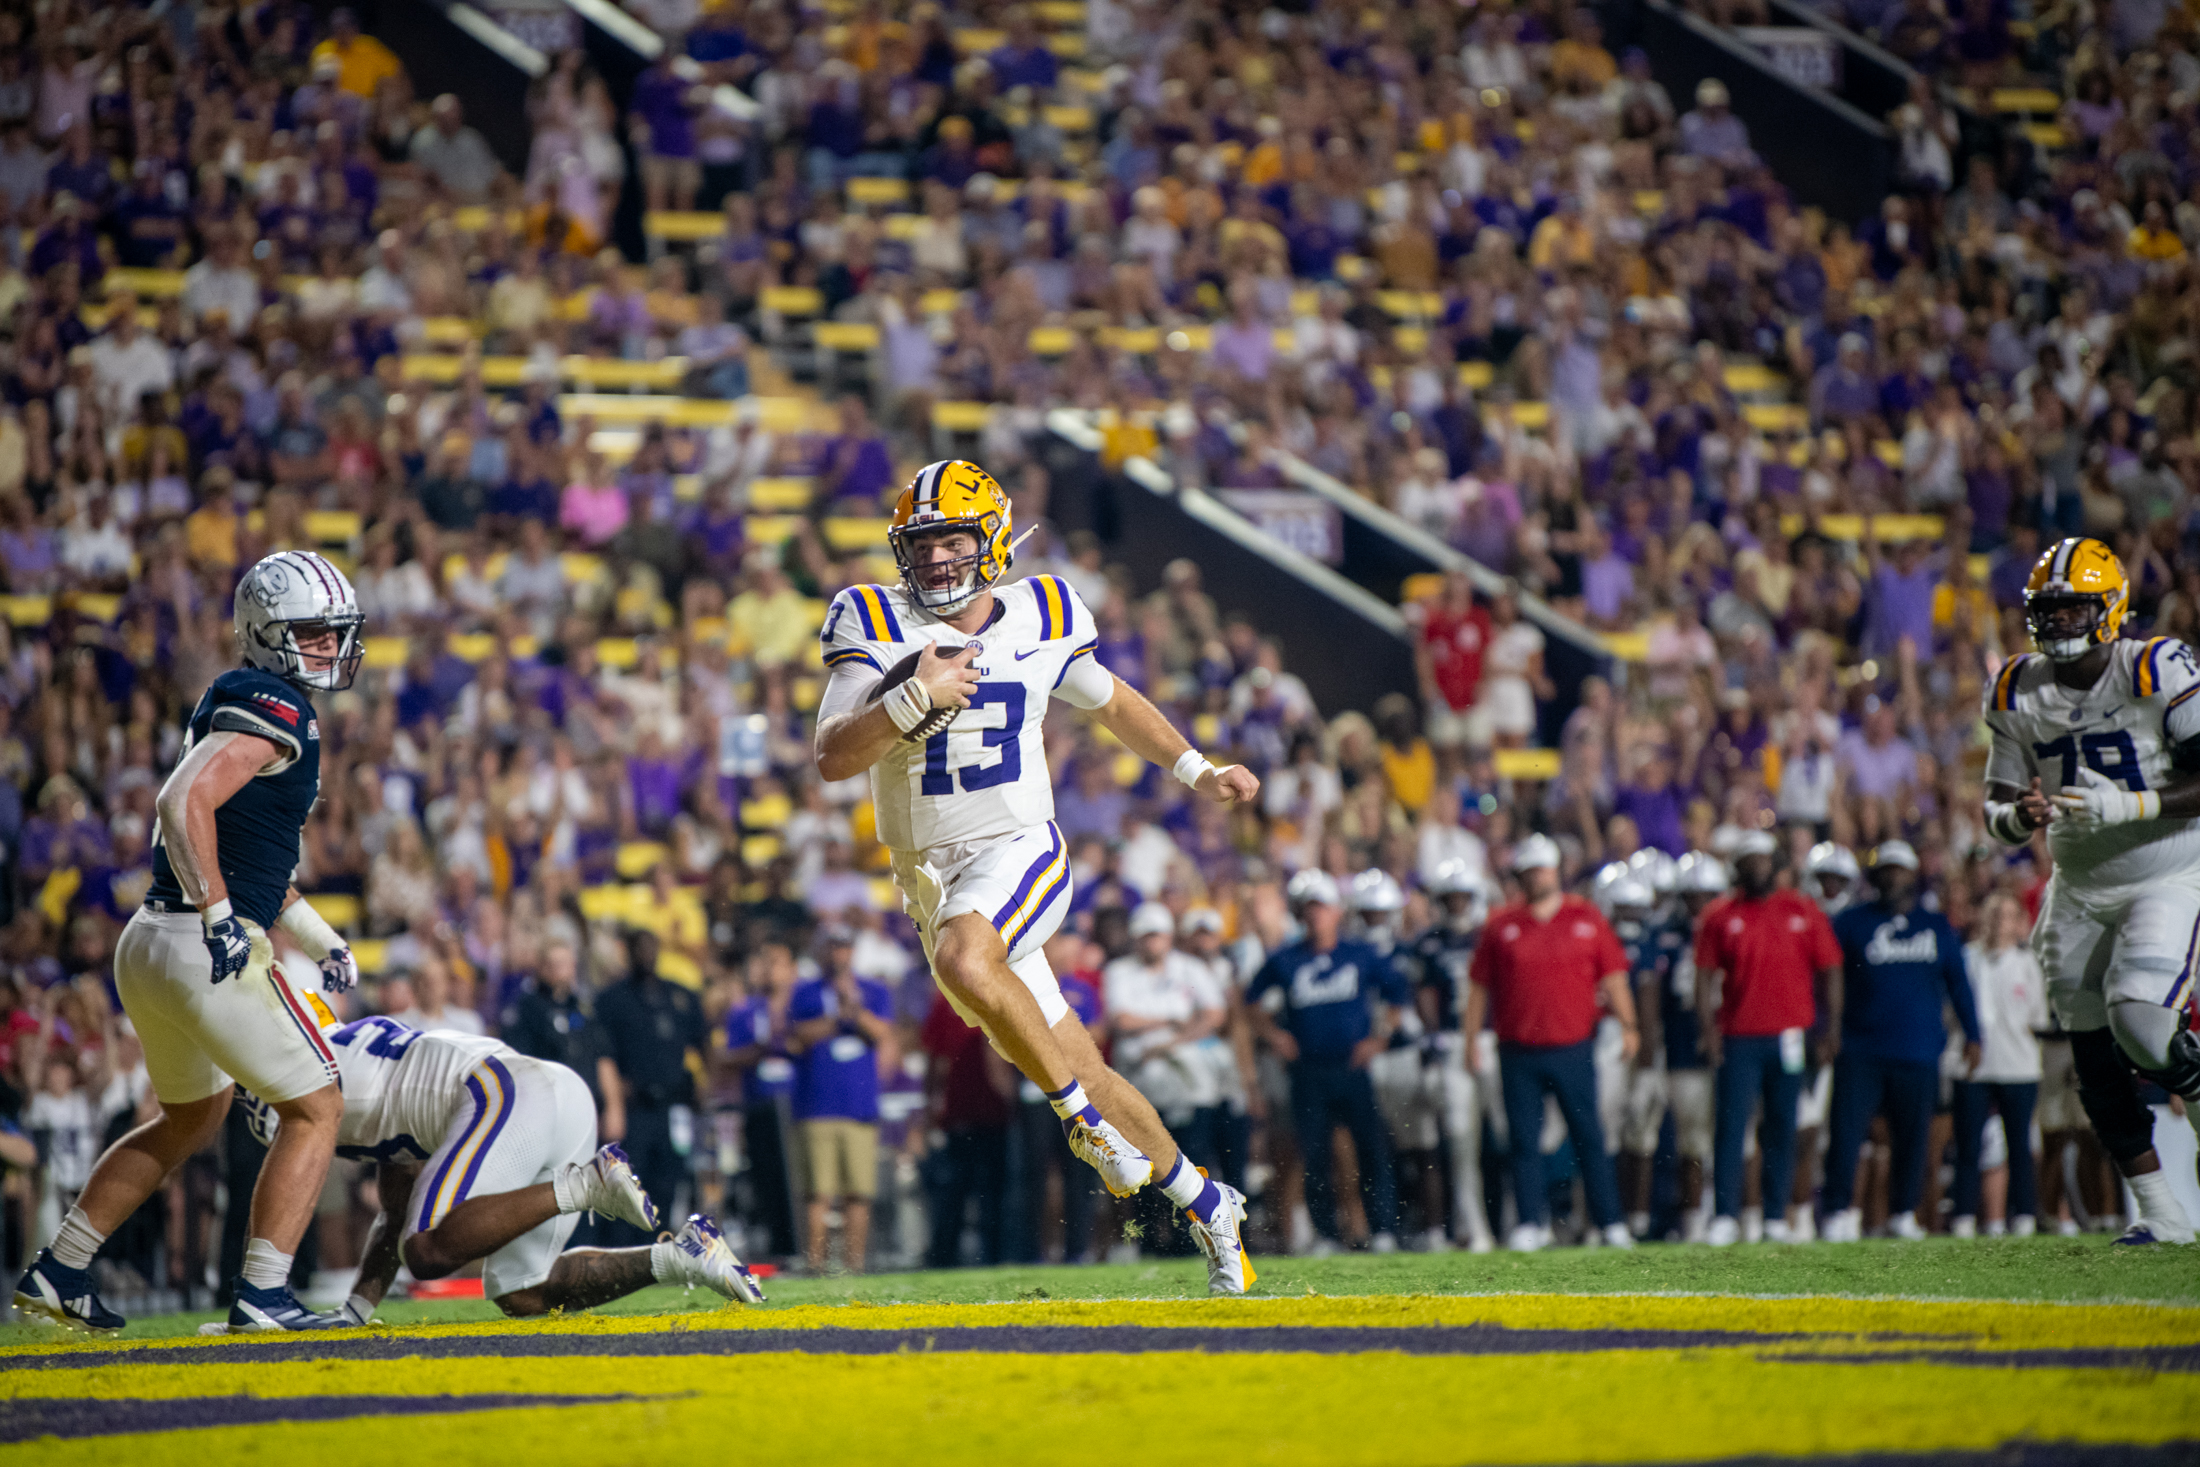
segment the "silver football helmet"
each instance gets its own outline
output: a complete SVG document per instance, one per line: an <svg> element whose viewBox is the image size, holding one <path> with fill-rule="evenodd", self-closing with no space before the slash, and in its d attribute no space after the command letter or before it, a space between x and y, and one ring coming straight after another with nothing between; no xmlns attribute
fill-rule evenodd
<svg viewBox="0 0 2200 1467"><path fill-rule="evenodd" d="M1831 917L1855 902L1861 882L1861 869L1853 853L1845 847L1831 841L1814 844L1804 862L1804 891Z"/></svg>
<svg viewBox="0 0 2200 1467"><path fill-rule="evenodd" d="M1459 858L1448 858L1438 864L1426 883L1427 893L1455 929L1464 932L1479 928L1487 919L1489 886L1469 863ZM1451 901L1455 897L1465 899L1459 902Z"/></svg>
<svg viewBox="0 0 2200 1467"><path fill-rule="evenodd" d="M351 686L363 659L363 619L352 584L336 566L312 551L283 551L264 557L247 572L237 587L234 602L234 630L244 663L305 688L336 692ZM337 636L336 651L325 667L310 668L300 643L331 631Z"/></svg>
<svg viewBox="0 0 2200 1467"><path fill-rule="evenodd" d="M1379 868L1370 868L1355 874L1350 883L1350 905L1354 911L1370 917L1384 917L1401 911L1406 904L1405 893L1397 881L1387 872Z"/></svg>

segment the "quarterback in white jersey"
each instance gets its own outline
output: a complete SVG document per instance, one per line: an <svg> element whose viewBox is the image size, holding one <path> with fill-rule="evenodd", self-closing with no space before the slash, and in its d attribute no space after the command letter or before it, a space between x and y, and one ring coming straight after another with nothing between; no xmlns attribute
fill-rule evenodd
<svg viewBox="0 0 2200 1467"><path fill-rule="evenodd" d="M1259 781L1240 765L1217 769L1190 746L1149 701L1098 664L1094 617L1066 581L1049 575L1003 584L1013 557L1011 506L1000 486L978 465L955 459L929 465L901 492L889 533L902 584L849 587L832 601L821 637L830 677L818 714L817 754L820 776L835 781L869 770L879 833L941 989L955 1009L1048 1096L1074 1151L1121 1197L1155 1179L1188 1217L1216 1292L1241 1292L1254 1276L1238 1237L1243 1199L1187 1163L1151 1104L1110 1068L1064 999L1042 951L1067 912L1072 887L1066 845L1056 825L1041 726L1052 698L1088 710L1131 751L1166 768L1202 796L1227 805L1255 798Z"/></svg>
<svg viewBox="0 0 2200 1467"><path fill-rule="evenodd" d="M566 1066L522 1055L497 1040L450 1031L421 1032L382 1016L339 1025L316 998L300 996L321 1018L341 1076L345 1106L336 1144L339 1157L376 1163L381 1212L369 1232L358 1283L343 1313L352 1324L368 1322L403 1262L420 1279L437 1279L481 1259L485 1295L514 1317L592 1307L656 1282L707 1286L728 1297L759 1303L763 1294L708 1217L693 1216L680 1233L646 1248L565 1250L581 1212L595 1212L654 1230L656 1212L617 1145L597 1147L596 1108L588 1085ZM248 1097L256 1135L270 1141L278 1123L272 1109Z"/></svg>
<svg viewBox="0 0 2200 1467"><path fill-rule="evenodd" d="M2038 652L2005 663L1986 691L1984 716L1993 738L1987 777L1987 828L2004 843L2021 846L2042 828L2055 864L2032 941L2062 1023L2070 1033L2082 1100L2101 1142L2132 1184L2144 1212L2124 1241L2192 1241L2193 1229L2167 1188L2152 1142L2153 1117L2136 1089L2133 1067L2184 1099L2200 1127L2200 1041L2183 1026L2200 952L2200 663L2189 646L2172 638L2120 639L2130 589L2120 562L2099 540L2065 539L2042 555L2028 579L2024 613Z"/></svg>

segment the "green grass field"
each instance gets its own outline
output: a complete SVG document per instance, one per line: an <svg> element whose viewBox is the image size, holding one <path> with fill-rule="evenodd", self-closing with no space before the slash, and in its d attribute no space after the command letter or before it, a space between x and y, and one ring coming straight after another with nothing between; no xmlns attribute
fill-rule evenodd
<svg viewBox="0 0 2200 1467"><path fill-rule="evenodd" d="M1838 1246L1649 1247L1628 1251L1564 1249L1537 1254L1352 1255L1325 1259L1257 1259L1259 1296L1691 1293L2200 1304L2200 1249L2113 1247L2103 1238L1874 1243ZM1120 1266L996 1268L829 1278L778 1277L768 1281L769 1309L824 1304L979 1304L1058 1300L1177 1299L1205 1297L1203 1267L1194 1260L1158 1260ZM392 1301L377 1316L392 1324L458 1323L502 1318L486 1301ZM716 1309L715 1297L656 1287L594 1311L615 1316ZM125 1339L191 1334L214 1314L187 1314L132 1320ZM0 1347L53 1338L42 1325L17 1325L0 1331Z"/></svg>

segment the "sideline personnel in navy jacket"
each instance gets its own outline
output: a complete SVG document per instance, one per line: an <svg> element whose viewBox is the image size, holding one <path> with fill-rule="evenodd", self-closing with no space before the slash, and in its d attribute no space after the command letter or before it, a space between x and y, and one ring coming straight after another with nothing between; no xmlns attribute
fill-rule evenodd
<svg viewBox="0 0 2200 1467"><path fill-rule="evenodd" d="M1840 914L1832 925L1843 955L1845 1004L1839 1053L1834 1070L1831 1127L1824 1192L1826 1241L1855 1241L1861 1229L1853 1198L1858 1155L1873 1115L1885 1112L1890 1140L1889 1232L1896 1237L1921 1237L1925 1229L1913 1215L1921 1194L1930 1128L1938 1091L1939 1061L1948 1041L1942 1012L1952 1005L1965 1034L1965 1072L1975 1070L1980 1054L1980 1030L1960 937L1942 914L1918 907L1920 876L1916 852L1905 842L1888 841L1874 850L1870 874L1878 899Z"/></svg>

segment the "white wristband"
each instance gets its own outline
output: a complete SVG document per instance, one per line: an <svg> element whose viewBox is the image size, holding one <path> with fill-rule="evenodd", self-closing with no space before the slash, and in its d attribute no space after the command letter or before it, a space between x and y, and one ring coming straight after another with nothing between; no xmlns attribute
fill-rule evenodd
<svg viewBox="0 0 2200 1467"><path fill-rule="evenodd" d="M1988 833L2005 845L2022 846L2029 843L2032 832L2022 819L2018 806L2011 802L1988 801L1985 806L1985 823Z"/></svg>
<svg viewBox="0 0 2200 1467"><path fill-rule="evenodd" d="M202 927L209 932L218 924L228 919L232 914L232 902L225 898L201 908Z"/></svg>
<svg viewBox="0 0 2200 1467"><path fill-rule="evenodd" d="M1216 769L1197 748L1188 748L1173 765L1172 774L1180 782L1189 788L1196 788L1201 777Z"/></svg>
<svg viewBox="0 0 2200 1467"><path fill-rule="evenodd" d="M916 677L912 676L895 688L886 698L883 706L899 731L906 734L918 725L931 710L933 706L928 689Z"/></svg>
<svg viewBox="0 0 2200 1467"><path fill-rule="evenodd" d="M318 962L326 958L331 951L347 945L342 936L302 897L284 909L278 917L278 924L296 938L309 957Z"/></svg>

